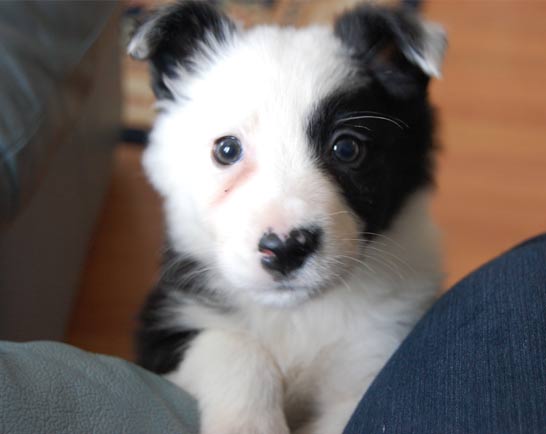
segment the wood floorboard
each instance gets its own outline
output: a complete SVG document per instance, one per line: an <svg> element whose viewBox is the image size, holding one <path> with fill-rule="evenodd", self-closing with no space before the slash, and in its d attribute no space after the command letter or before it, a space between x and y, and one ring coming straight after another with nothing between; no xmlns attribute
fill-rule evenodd
<svg viewBox="0 0 546 434"><path fill-rule="evenodd" d="M433 101L439 109L439 137L443 146L438 165L438 185L432 209L444 235L446 286L450 285L487 260L518 242L546 230L546 93L544 83L546 75L546 1L462 1L427 1L426 16L443 23L449 32L450 44L442 81L433 82L431 93ZM159 201L145 181L139 165L140 148L122 146L117 150L114 177L89 257L66 341L89 350L131 358L131 338L138 307L157 276L157 265L162 239L162 224ZM311 16L325 16L327 10Z"/></svg>

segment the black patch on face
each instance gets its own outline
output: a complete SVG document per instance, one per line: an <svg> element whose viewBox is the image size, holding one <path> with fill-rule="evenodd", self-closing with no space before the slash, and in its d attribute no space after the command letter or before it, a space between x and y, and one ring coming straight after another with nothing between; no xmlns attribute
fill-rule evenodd
<svg viewBox="0 0 546 434"><path fill-rule="evenodd" d="M184 353L192 341L199 333L198 329L175 326L181 322L176 320L179 313L174 312L175 308L188 302L197 303L220 310L227 310L207 287L205 271L200 271L204 268L197 261L179 258L170 248L164 255L161 279L148 297L141 311L139 318L139 327L136 337L136 343L137 363L146 369L159 374L165 374L175 370L183 359Z"/></svg>
<svg viewBox="0 0 546 434"><path fill-rule="evenodd" d="M348 203L366 224L366 232L378 233L387 229L408 196L419 188L428 185L432 182L433 163L433 114L424 93L418 94L411 98L400 99L387 92L382 86L372 81L366 85L346 89L333 94L319 102L310 119L307 131L312 148L322 167L339 185ZM359 158L349 163L339 161L332 152L335 139L341 136L355 137L361 147Z"/></svg>
<svg viewBox="0 0 546 434"><path fill-rule="evenodd" d="M144 26L140 28L148 30L144 36L151 53L146 57L150 62L152 81L152 87L158 99L173 99L173 95L164 82L165 77L172 78L176 77L178 65L182 65L189 71L195 71L196 66L191 61L203 45L209 44L211 39L221 43L226 41L235 31L235 25L226 15L210 4L204 1L182 1L175 4L161 9L149 17L147 22L154 22L150 28Z"/></svg>
<svg viewBox="0 0 546 434"><path fill-rule="evenodd" d="M310 118L307 131L313 150L325 171L339 184L348 203L366 224L366 232L378 233L387 229L409 195L432 182L434 144L433 139L433 111L428 103L427 88L429 78L419 62L432 49L444 50L445 40L443 33L431 33L415 13L405 8L392 8L364 5L342 15L335 24L335 34L347 49L353 67L357 68L358 77L353 78L336 92L318 102ZM351 140L359 143L360 151L355 161L340 161L351 159ZM331 150L339 136L345 137L345 141L335 147L338 159Z"/></svg>

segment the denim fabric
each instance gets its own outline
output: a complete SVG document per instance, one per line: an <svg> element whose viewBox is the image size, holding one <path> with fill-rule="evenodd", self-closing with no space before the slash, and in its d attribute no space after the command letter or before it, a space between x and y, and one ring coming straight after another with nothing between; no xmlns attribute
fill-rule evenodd
<svg viewBox="0 0 546 434"><path fill-rule="evenodd" d="M345 430L344 434L443 434L462 433L485 434L546 433L546 235L526 242L489 263L467 277L437 302L411 333L380 373L363 398Z"/></svg>

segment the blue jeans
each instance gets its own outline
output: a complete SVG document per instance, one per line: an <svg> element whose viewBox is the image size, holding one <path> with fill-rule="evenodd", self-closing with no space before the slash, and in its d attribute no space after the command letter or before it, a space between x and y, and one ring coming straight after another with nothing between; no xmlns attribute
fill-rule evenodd
<svg viewBox="0 0 546 434"><path fill-rule="evenodd" d="M526 242L501 256L469 275L438 301L418 324L380 373L361 401L343 434L452 434L457 433L480 434L523 434L546 433L546 234Z"/></svg>

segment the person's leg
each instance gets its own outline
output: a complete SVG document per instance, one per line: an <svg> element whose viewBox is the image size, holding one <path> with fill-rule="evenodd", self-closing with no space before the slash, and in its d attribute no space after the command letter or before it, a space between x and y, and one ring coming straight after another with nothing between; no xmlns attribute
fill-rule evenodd
<svg viewBox="0 0 546 434"><path fill-rule="evenodd" d="M487 434L546 433L546 235L526 242L489 263L467 277L437 302L411 333L380 373L363 398L343 434L405 433L426 434L449 434L454 433Z"/></svg>

